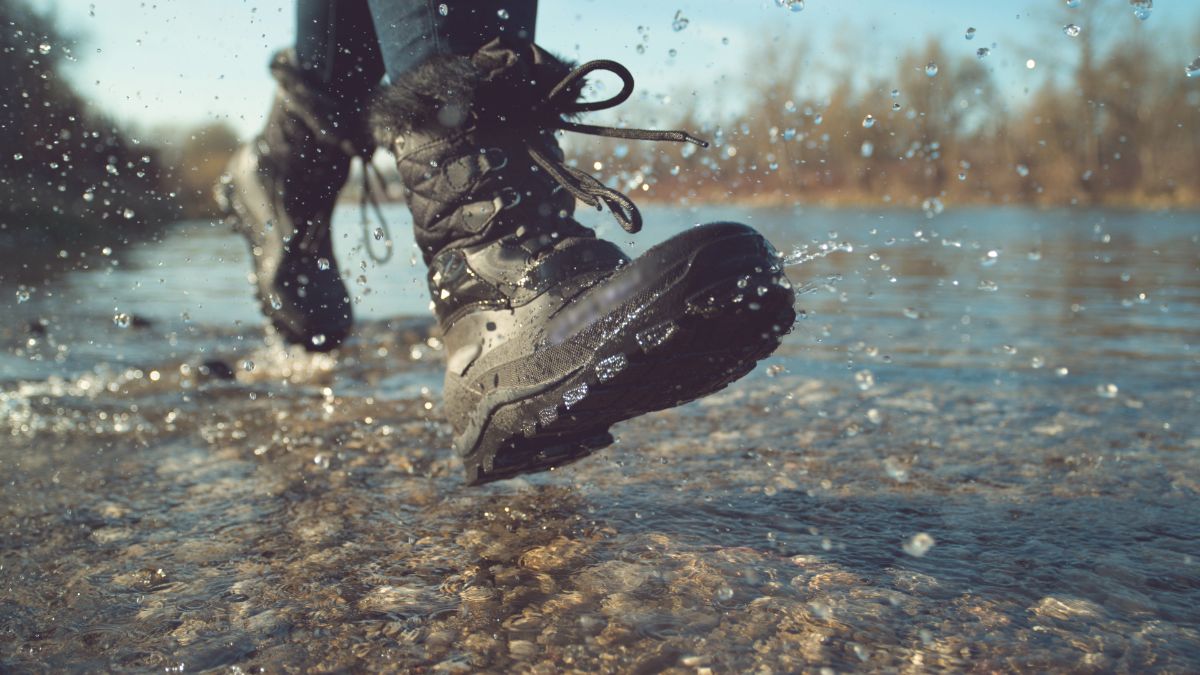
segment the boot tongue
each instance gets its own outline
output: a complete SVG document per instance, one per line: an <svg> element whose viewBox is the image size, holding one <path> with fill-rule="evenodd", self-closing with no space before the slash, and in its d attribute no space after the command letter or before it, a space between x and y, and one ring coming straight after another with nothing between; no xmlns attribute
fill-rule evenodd
<svg viewBox="0 0 1200 675"><path fill-rule="evenodd" d="M553 114L552 111L544 110L546 97L555 84L570 72L570 67L533 43L497 37L483 46L471 56L471 61L482 74L481 85L476 95L476 112L486 112L490 116Z"/></svg>
<svg viewBox="0 0 1200 675"><path fill-rule="evenodd" d="M496 38L481 47L472 55L471 60L484 74L484 81L492 81L520 79L529 82L535 79L535 71L553 68L562 78L569 70L563 63L541 48L531 42L501 38ZM552 83L547 82L543 84L547 90Z"/></svg>

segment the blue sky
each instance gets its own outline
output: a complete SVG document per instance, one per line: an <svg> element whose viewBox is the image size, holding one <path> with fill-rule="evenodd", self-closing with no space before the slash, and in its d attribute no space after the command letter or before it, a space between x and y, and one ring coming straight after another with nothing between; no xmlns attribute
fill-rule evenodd
<svg viewBox="0 0 1200 675"><path fill-rule="evenodd" d="M863 77L894 72L894 60L934 36L953 54L972 55L980 46L993 49L986 61L1006 95L1018 97L1068 69L1073 51L1061 30L1062 0L809 0L798 14L777 6L775 0L662 1L658 0L540 0L538 42L553 51L576 59L611 58L625 63L637 77L639 88L655 94L695 90L710 96L715 105L737 106L737 84L753 67L749 57L764 44L791 50L798 41L806 45L812 75L804 86L818 96L832 84L825 65L842 64L850 58ZM96 104L135 128L195 124L225 118L246 136L260 126L273 91L265 66L272 51L293 40L293 0L41 0L80 39L69 75ZM1179 61L1179 73L1200 51L1200 3L1195 0L1157 0L1151 18L1142 23L1129 10L1116 13L1114 32L1143 31ZM673 31L672 22L677 10L689 20L685 30ZM1127 10L1127 0L1082 0L1117 5ZM975 40L963 39L967 27L977 28ZM1031 57L1038 63L1034 70L1025 67Z"/></svg>

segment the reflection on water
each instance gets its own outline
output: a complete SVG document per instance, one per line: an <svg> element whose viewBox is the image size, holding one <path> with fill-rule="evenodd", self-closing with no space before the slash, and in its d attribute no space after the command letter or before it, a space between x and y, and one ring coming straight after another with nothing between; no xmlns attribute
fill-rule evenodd
<svg viewBox="0 0 1200 675"><path fill-rule="evenodd" d="M353 233L339 242L339 261L359 300L360 333L338 356L309 356L265 342L247 282L244 244L221 228L194 223L120 259L89 253L86 271L24 289L0 286L7 321L0 331L0 458L7 484L0 496L0 670L219 668L527 670L730 672L819 670L1194 671L1200 668L1200 434L1194 421L1200 308L1200 224L1196 215L989 209L948 211L936 219L900 212L704 209L646 209L651 228L633 242L637 251L696 221L748 218L786 253L827 243L843 250L790 267L805 315L781 351L748 379L700 402L623 424L615 447L560 472L465 489L439 412L440 343L429 334L422 270L410 262L411 241L396 241L397 259L385 270L366 263Z"/></svg>

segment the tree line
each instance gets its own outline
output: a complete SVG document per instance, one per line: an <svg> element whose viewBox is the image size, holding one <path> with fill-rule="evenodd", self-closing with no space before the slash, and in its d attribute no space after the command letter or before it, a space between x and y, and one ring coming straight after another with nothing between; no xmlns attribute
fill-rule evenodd
<svg viewBox="0 0 1200 675"><path fill-rule="evenodd" d="M1188 78L1183 64L1170 59L1141 32L1117 33L1120 25L1108 7L1090 3L1076 12L1095 28L1069 39L1057 34L1052 44L1074 63L1064 77L1050 78L1038 89L1013 102L994 81L989 53L953 56L935 39L896 58L894 71L856 86L849 64L833 78L838 83L827 96L804 98L796 94L809 66L803 47L765 46L745 69L744 95L750 103L740 112L718 120L703 120L702 109L713 101L703 96L678 97L693 107L664 118L661 106L644 115L665 128L694 129L713 142L710 149L674 148L609 140L572 141L569 154L578 166L591 170L598 156L609 184L655 200L700 202L729 199L783 204L808 202L910 206L937 209L944 203L1071 205L1200 206L1200 77Z"/></svg>

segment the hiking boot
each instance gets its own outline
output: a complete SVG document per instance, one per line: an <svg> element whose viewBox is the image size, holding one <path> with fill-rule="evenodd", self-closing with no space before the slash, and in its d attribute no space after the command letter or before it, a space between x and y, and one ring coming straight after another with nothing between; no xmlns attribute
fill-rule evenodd
<svg viewBox="0 0 1200 675"><path fill-rule="evenodd" d="M615 105L628 98L633 82L626 68L606 60L572 68L535 46L496 40L469 57L436 57L384 90L372 113L378 140L394 151L416 226L415 236L429 266L428 283L448 356L443 401L471 485L565 465L613 442L609 429L615 422L703 397L745 375L775 349L794 321L793 292L783 273L780 256L762 236L744 224L718 223L690 228L633 260L572 218L576 200L607 205L628 232L638 231L642 218L628 198L564 163L555 135L557 129L637 139L704 143L681 132L602 128L565 121L562 116ZM584 76L599 69L615 73L625 82L620 94L604 102L578 102Z"/></svg>
<svg viewBox="0 0 1200 675"><path fill-rule="evenodd" d="M348 293L333 256L330 222L338 194L348 177L352 157L374 151L361 112L346 103L328 98L308 82L289 50L276 55L270 67L280 85L264 131L257 139L237 150L217 188L217 200L234 225L248 240L254 265L257 295L264 313L286 342L304 345L309 351L329 351L346 339L353 319Z"/></svg>

